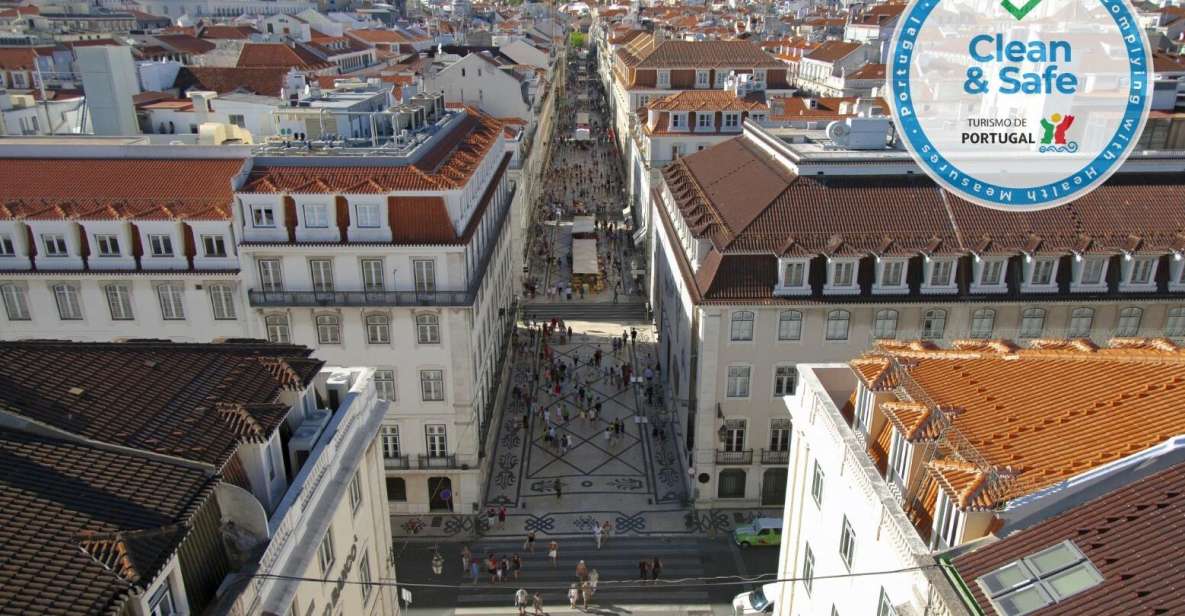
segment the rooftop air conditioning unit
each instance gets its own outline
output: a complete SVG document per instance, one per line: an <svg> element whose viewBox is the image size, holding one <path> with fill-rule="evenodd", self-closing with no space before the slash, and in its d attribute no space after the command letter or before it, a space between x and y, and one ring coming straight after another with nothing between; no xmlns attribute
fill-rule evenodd
<svg viewBox="0 0 1185 616"><path fill-rule="evenodd" d="M301 425L293 433L289 440L288 445L290 465L295 475L308 459L330 420L332 413L328 410L318 410L309 414Z"/></svg>

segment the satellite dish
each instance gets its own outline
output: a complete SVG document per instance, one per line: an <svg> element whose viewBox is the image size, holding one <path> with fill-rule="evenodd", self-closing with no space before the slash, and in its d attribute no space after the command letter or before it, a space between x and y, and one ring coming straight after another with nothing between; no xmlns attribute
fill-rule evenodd
<svg viewBox="0 0 1185 616"><path fill-rule="evenodd" d="M843 121L831 121L826 128L826 136L837 145L843 146L847 145L849 136L851 132L851 128Z"/></svg>

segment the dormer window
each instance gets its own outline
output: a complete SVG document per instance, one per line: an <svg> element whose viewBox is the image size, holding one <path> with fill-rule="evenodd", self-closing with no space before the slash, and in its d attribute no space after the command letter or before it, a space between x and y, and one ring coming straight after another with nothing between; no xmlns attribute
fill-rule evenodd
<svg viewBox="0 0 1185 616"><path fill-rule="evenodd" d="M1176 291L1185 290L1185 260L1180 253L1176 253L1171 261L1171 276L1169 282L1169 289Z"/></svg>
<svg viewBox="0 0 1185 616"><path fill-rule="evenodd" d="M780 264L780 271L779 284L775 291L781 293L809 293L810 289L807 283L807 275L808 261L804 259L797 259L795 260L782 260Z"/></svg>
<svg viewBox="0 0 1185 616"><path fill-rule="evenodd" d="M981 259L979 263L980 268L978 281L980 286L989 287L995 287L1004 285L1004 272L1006 261L1001 259L985 260Z"/></svg>
<svg viewBox="0 0 1185 616"><path fill-rule="evenodd" d="M1133 290L1141 290L1150 289L1155 286L1155 275L1158 258L1154 256L1133 256L1127 255L1124 260L1123 267L1123 288Z"/></svg>
<svg viewBox="0 0 1185 616"><path fill-rule="evenodd" d="M696 75L696 87L701 89L709 87L709 70L697 70Z"/></svg>
<svg viewBox="0 0 1185 616"><path fill-rule="evenodd" d="M907 261L903 259L879 259L877 265L877 280L874 292L900 292L904 290L906 286L905 273Z"/></svg>
<svg viewBox="0 0 1185 616"><path fill-rule="evenodd" d="M740 114L738 113L732 112L723 114L724 129L737 129L740 125Z"/></svg>
<svg viewBox="0 0 1185 616"><path fill-rule="evenodd" d="M954 267L956 262L954 258L928 258L925 265L925 278L926 284L923 289L924 292L948 292L954 290L955 283L954 276Z"/></svg>
<svg viewBox="0 0 1185 616"><path fill-rule="evenodd" d="M672 129L677 129L681 130L686 128L686 124L685 113L681 112L675 112L670 114L670 125Z"/></svg>
<svg viewBox="0 0 1185 616"><path fill-rule="evenodd" d="M67 243L64 235L60 234L43 234L42 241L45 251L45 255L51 257L64 257L68 255Z"/></svg>
<svg viewBox="0 0 1185 616"><path fill-rule="evenodd" d="M1038 258L1028 257L1025 266L1025 280L1024 285L1027 290L1050 290L1056 283L1057 257L1042 257Z"/></svg>
<svg viewBox="0 0 1185 616"><path fill-rule="evenodd" d="M713 127L713 113L696 113L697 123L697 130L711 130Z"/></svg>
<svg viewBox="0 0 1185 616"><path fill-rule="evenodd" d="M753 75L754 73L754 80L757 86L764 88L766 81L766 69L755 69Z"/></svg>
<svg viewBox="0 0 1185 616"><path fill-rule="evenodd" d="M828 265L828 281L825 290L831 292L844 292L855 293L859 290L856 284L856 269L858 262L854 259L830 259Z"/></svg>
<svg viewBox="0 0 1185 616"><path fill-rule="evenodd" d="M657 73L657 88L670 88L670 70L658 70Z"/></svg>
<svg viewBox="0 0 1185 616"><path fill-rule="evenodd" d="M1107 257L1081 257L1075 258L1074 269L1074 279L1073 286L1075 290L1103 290L1106 285L1106 274L1109 261Z"/></svg>
<svg viewBox="0 0 1185 616"><path fill-rule="evenodd" d="M327 228L329 225L327 207L323 204L308 204L304 206L304 225L308 228Z"/></svg>
<svg viewBox="0 0 1185 616"><path fill-rule="evenodd" d="M356 223L359 228L378 228L380 225L380 219L379 206L375 204L357 204L356 209L357 219Z"/></svg>
<svg viewBox="0 0 1185 616"><path fill-rule="evenodd" d="M252 206L252 216L253 226L259 228L271 228L276 226L274 210L271 206Z"/></svg>

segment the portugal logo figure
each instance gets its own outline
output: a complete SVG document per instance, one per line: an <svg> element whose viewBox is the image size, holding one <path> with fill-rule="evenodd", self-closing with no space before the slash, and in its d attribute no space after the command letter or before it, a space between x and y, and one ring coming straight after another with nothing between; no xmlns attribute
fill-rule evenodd
<svg viewBox="0 0 1185 616"><path fill-rule="evenodd" d="M1062 115L1054 112L1049 119L1042 118L1040 122L1043 132L1039 152L1075 152L1079 148L1076 141L1066 141L1066 133L1076 118L1072 115Z"/></svg>

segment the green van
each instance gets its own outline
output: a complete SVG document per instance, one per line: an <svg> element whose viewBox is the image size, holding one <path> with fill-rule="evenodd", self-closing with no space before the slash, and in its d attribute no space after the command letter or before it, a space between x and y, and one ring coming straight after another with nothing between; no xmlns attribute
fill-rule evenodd
<svg viewBox="0 0 1185 616"><path fill-rule="evenodd" d="M733 532L733 537L736 544L743 548L753 546L775 546L780 544L782 529L782 518L757 518L749 525L737 527Z"/></svg>

